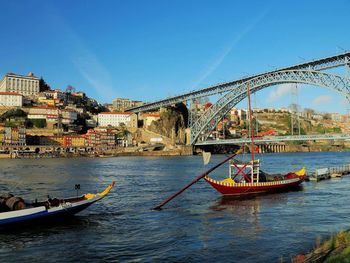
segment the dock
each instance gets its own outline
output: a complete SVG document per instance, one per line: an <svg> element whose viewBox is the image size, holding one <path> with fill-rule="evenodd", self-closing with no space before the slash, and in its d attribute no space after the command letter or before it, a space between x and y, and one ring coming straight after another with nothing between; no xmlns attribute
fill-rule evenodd
<svg viewBox="0 0 350 263"><path fill-rule="evenodd" d="M314 181L318 182L319 181L328 179L333 178L338 178L343 176L344 175L350 174L350 164L348 164L346 165L339 166L335 167L321 168L315 170L315 172L309 175L308 178L310 181Z"/></svg>

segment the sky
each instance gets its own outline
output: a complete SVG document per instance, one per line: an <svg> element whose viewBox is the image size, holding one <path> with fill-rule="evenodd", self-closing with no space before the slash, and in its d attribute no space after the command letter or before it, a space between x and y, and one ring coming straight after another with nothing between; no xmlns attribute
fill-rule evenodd
<svg viewBox="0 0 350 263"><path fill-rule="evenodd" d="M24 74L31 72L44 79L53 88L64 89L70 85L103 103L111 103L114 98L123 97L135 100L152 101L206 87L220 82L238 79L244 76L254 74L343 52L350 49L349 18L350 0L323 1L309 0L278 1L274 0L254 1L156 0L143 1L99 0L55 0L0 0L1 9L0 22L1 39L0 44L0 77L9 72ZM312 108L321 112L335 112L346 113L350 106L343 96L334 91L312 86L298 85L298 96L291 96L292 85L287 84L267 88L257 93L253 99L253 107L287 107L292 103L298 102L302 108ZM350 76L344 67L334 73ZM246 101L237 106L245 107Z"/></svg>

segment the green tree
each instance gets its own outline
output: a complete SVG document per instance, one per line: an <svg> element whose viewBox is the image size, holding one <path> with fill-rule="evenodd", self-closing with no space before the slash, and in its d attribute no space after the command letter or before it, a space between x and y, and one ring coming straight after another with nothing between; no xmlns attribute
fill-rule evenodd
<svg viewBox="0 0 350 263"><path fill-rule="evenodd" d="M46 126L46 119L32 119L31 122L33 125L34 126L38 128L45 128Z"/></svg>
<svg viewBox="0 0 350 263"><path fill-rule="evenodd" d="M41 77L39 81L39 91L41 92L49 90L51 90L51 88L45 81L42 77Z"/></svg>

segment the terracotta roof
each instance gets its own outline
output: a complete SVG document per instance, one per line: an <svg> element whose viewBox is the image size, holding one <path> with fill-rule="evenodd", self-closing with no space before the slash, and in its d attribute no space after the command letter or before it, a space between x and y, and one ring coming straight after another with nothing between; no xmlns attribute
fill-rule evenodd
<svg viewBox="0 0 350 263"><path fill-rule="evenodd" d="M160 113L143 113L142 116L147 117L160 117Z"/></svg>

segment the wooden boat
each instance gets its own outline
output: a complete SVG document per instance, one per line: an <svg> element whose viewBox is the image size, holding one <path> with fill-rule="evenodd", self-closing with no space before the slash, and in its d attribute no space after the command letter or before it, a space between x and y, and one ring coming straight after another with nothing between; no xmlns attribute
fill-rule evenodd
<svg viewBox="0 0 350 263"><path fill-rule="evenodd" d="M94 194L90 193L75 197L60 199L55 198L40 202L34 201L36 202L26 203L22 198L9 195L0 197L0 227L5 227L16 224L32 222L38 220L55 219L75 214L85 209L94 203L100 200L108 194L114 186L115 182L112 182L105 190L100 193Z"/></svg>
<svg viewBox="0 0 350 263"><path fill-rule="evenodd" d="M213 179L208 176L203 177L212 187L225 196L243 196L255 194L289 191L299 186L304 181L306 173L304 167L298 171L289 173L285 175L269 175L260 171L259 168L260 164L258 159L253 162L245 163L240 163L238 164L233 161L230 162L229 171L229 177L223 180L219 181Z"/></svg>
<svg viewBox="0 0 350 263"><path fill-rule="evenodd" d="M303 168L298 171L289 173L285 175L269 175L261 171L260 170L260 164L259 160L255 160L254 151L255 151L254 140L254 130L252 127L252 113L251 108L249 82L248 84L248 97L249 111L250 129L251 133L250 137L251 141L251 153L252 157L250 162L245 163L236 161L230 161L232 158L241 153L242 149L200 175L187 185L167 199L155 207L154 208L155 210L159 210L166 204L178 196L193 185L203 178L215 189L225 196L242 196L285 191L289 191L297 187L305 180L306 174L305 168ZM221 181L218 181L211 178L207 175L228 161L230 165L229 173L229 177ZM205 164L209 162L209 157L203 154Z"/></svg>
<svg viewBox="0 0 350 263"><path fill-rule="evenodd" d="M250 83L248 83L247 91L248 93L248 107L250 126L250 139L251 161L245 163L234 161L229 161L229 177L221 181L217 181L205 176L204 179L215 189L225 196L238 196L252 194L268 193L286 191L290 190L300 185L305 179L305 167L296 172L292 172L285 175L267 175L266 173L260 172L260 164L259 160L255 160L254 129L252 123L252 114L250 98Z"/></svg>

